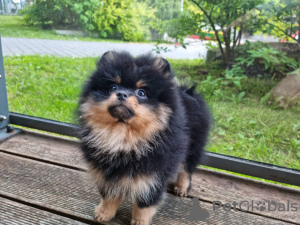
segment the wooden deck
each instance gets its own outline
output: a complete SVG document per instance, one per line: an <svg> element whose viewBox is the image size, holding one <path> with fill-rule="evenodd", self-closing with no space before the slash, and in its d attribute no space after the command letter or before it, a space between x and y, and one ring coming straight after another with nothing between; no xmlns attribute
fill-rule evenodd
<svg viewBox="0 0 300 225"><path fill-rule="evenodd" d="M91 224L94 207L99 203L99 196L97 191L88 175L85 171L86 167L79 150L79 143L75 140L32 132L26 131L0 145L0 224ZM162 225L168 224L172 225L187 224L255 224L300 224L300 190L269 184L205 169L199 169L193 176L193 187L188 196L184 198L176 197L169 192L165 203L154 218L153 224ZM233 207L227 211L221 209L213 211L213 201L219 201L223 204L228 203L247 201L254 204L254 210L244 212L238 209L234 212ZM131 203L128 201L123 203L117 213L116 218L106 224L130 224L131 210ZM192 211L194 196L200 200L200 207L208 212L210 216L204 221L191 221L187 218ZM277 209L273 211L268 210L267 201L277 204ZM260 201L265 203L266 209L261 211L255 208ZM291 205L287 211L287 202L297 207L297 211L292 211ZM284 203L285 211L278 209L278 203Z"/></svg>

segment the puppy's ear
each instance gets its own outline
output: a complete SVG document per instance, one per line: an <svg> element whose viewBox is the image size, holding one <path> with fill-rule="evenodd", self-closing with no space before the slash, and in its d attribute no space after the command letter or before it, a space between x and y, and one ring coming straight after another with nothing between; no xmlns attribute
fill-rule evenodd
<svg viewBox="0 0 300 225"><path fill-rule="evenodd" d="M166 59L159 57L160 58L156 58L154 62L153 66L155 69L160 71L163 72L164 76L166 77L170 77L171 75L171 67L169 63Z"/></svg>
<svg viewBox="0 0 300 225"><path fill-rule="evenodd" d="M97 67L100 68L104 66L106 64L108 64L114 61L115 59L114 54L115 56L115 52L111 51L108 51L104 53L97 64Z"/></svg>

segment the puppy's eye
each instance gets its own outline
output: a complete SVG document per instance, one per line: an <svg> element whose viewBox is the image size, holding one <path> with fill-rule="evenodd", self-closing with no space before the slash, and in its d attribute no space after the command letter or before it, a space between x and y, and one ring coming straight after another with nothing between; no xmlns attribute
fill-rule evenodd
<svg viewBox="0 0 300 225"><path fill-rule="evenodd" d="M137 95L142 98L146 98L147 97L146 94L145 90L141 89L138 89L135 91L136 95Z"/></svg>
<svg viewBox="0 0 300 225"><path fill-rule="evenodd" d="M118 86L114 84L110 86L110 90L108 91L112 92L116 91L118 88Z"/></svg>

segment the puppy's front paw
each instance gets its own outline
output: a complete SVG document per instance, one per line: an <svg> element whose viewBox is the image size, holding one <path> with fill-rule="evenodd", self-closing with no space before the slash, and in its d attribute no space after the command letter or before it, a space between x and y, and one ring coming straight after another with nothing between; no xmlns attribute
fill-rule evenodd
<svg viewBox="0 0 300 225"><path fill-rule="evenodd" d="M94 215L94 220L98 222L106 222L111 220L115 215L115 211L111 210L107 209L109 208L105 208L100 204L95 208Z"/></svg>
<svg viewBox="0 0 300 225"><path fill-rule="evenodd" d="M182 197L186 197L188 193L188 188L181 187L177 186L176 187L175 185L174 190L175 195Z"/></svg>
<svg viewBox="0 0 300 225"><path fill-rule="evenodd" d="M150 225L150 222L149 221L134 219L131 220L131 225Z"/></svg>
<svg viewBox="0 0 300 225"><path fill-rule="evenodd" d="M156 207L158 206L153 206L141 208L139 208L137 203L136 201L133 208L133 212L131 221L131 225L150 225L151 223L152 218L156 212Z"/></svg>

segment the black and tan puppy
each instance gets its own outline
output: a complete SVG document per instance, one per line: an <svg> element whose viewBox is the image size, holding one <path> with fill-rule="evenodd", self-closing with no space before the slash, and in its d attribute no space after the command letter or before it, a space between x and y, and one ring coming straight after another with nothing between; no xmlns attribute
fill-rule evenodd
<svg viewBox="0 0 300 225"><path fill-rule="evenodd" d="M177 195L182 196L186 195L190 186L192 172L199 162L207 139L210 123L210 116L204 101L194 92L193 88L187 89L179 86L174 82L172 70L167 60L149 55L145 55L134 58L126 52L106 52L97 64L97 69L88 80L81 95L80 106L82 145L82 150L90 166L90 172L95 180L101 196L100 204L96 207L94 217L97 222L108 221L113 218L122 200L126 197L130 197L134 202L131 224L140 225L150 224L151 220L163 198L168 179L178 173L174 191Z"/></svg>

